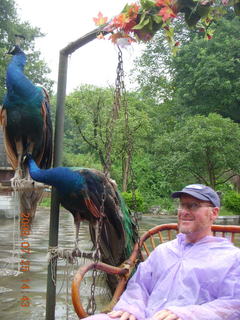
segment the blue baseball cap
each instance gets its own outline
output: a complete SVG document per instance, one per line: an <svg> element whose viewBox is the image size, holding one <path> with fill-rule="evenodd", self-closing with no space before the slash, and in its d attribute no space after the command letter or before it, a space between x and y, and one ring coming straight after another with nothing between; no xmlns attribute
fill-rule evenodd
<svg viewBox="0 0 240 320"><path fill-rule="evenodd" d="M215 207L220 207L220 199L217 193L211 188L207 186L200 184L192 184L185 187L180 191L172 193L171 197L172 196L174 198L178 198L185 194L189 195L196 198L200 200L206 201L210 201Z"/></svg>

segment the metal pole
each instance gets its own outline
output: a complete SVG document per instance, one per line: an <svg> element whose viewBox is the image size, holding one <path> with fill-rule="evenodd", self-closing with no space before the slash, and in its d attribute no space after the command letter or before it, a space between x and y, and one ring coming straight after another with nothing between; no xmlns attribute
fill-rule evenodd
<svg viewBox="0 0 240 320"><path fill-rule="evenodd" d="M63 143L64 123L64 106L66 91L67 76L68 56L60 52L59 65L58 82L57 97L56 120L55 124L54 147L54 161L53 166L55 167L61 165L62 161L62 147ZM46 320L55 320L56 291L57 262L57 258L54 258L48 265L47 287L46 304ZM50 249L58 246L59 213L59 201L57 193L55 188L53 188L51 198L50 224L49 231L49 247Z"/></svg>

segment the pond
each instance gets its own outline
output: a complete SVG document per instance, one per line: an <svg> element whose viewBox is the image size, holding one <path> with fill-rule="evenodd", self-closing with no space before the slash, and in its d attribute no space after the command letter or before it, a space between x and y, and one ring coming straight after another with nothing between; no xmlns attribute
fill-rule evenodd
<svg viewBox="0 0 240 320"><path fill-rule="evenodd" d="M44 319L45 309L47 269L48 227L49 229L49 209L39 209L37 213L28 241L31 248L30 260L30 272L17 272L18 268L18 263L21 259L19 252L20 240L18 226L18 220L1 216L0 221L0 239L1 243L0 256L0 297L1 309L0 318L3 320L19 320ZM70 301L68 301L66 291L70 292L70 283L68 275L72 276L76 270L77 266L66 265L65 261L58 261L58 271L56 313L56 319L60 320L67 319L78 319L74 312ZM72 217L67 211L61 209L59 236L59 247L66 248L72 248L74 244L74 238L75 230ZM176 222L176 217L156 216L143 216L139 223L141 235L145 229L146 230L158 224L171 223ZM85 251L91 251L91 244L88 234L88 224L82 224L80 231L80 248ZM24 299L30 299L31 303L29 307L23 307ZM69 308L65 307L69 304Z"/></svg>

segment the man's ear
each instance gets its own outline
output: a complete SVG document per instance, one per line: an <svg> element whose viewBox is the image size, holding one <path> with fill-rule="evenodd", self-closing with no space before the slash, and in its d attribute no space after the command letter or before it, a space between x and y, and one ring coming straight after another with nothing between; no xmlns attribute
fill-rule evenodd
<svg viewBox="0 0 240 320"><path fill-rule="evenodd" d="M213 222L216 220L219 214L220 208L216 207L215 206L212 210L212 218Z"/></svg>

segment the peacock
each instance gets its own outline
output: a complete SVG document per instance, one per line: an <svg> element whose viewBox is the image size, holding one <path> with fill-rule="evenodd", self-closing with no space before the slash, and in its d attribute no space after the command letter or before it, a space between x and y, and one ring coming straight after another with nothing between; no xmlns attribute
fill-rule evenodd
<svg viewBox="0 0 240 320"><path fill-rule="evenodd" d="M30 79L24 73L24 69L26 62L26 56L17 43L7 54L13 55L7 67L6 78L6 82L7 92L4 98L3 105L0 114L0 120L3 127L5 149L9 161L15 172L12 182L13 186L21 187L19 192L20 206L21 212L29 213L32 220L35 214L37 203L41 197L43 192L43 188L28 189L24 188L26 184L25 182L31 179L27 169L24 165L23 160L23 155L30 152L37 163L41 168L50 168L52 159L52 126L50 113L49 96L44 88L34 85Z"/></svg>
<svg viewBox="0 0 240 320"><path fill-rule="evenodd" d="M53 186L57 189L61 205L70 212L73 216L76 229L76 243L78 242L78 238L81 220L89 221L89 226L91 239L95 247L99 232L99 247L102 261L115 266L119 265L128 258L138 237L137 228L132 216L125 204L118 190L115 182L100 171L93 169L82 168L78 170L74 170L66 167L58 167L44 170L39 168L29 153L25 159L32 179L45 184ZM98 225L101 219L102 226L99 231Z"/></svg>

